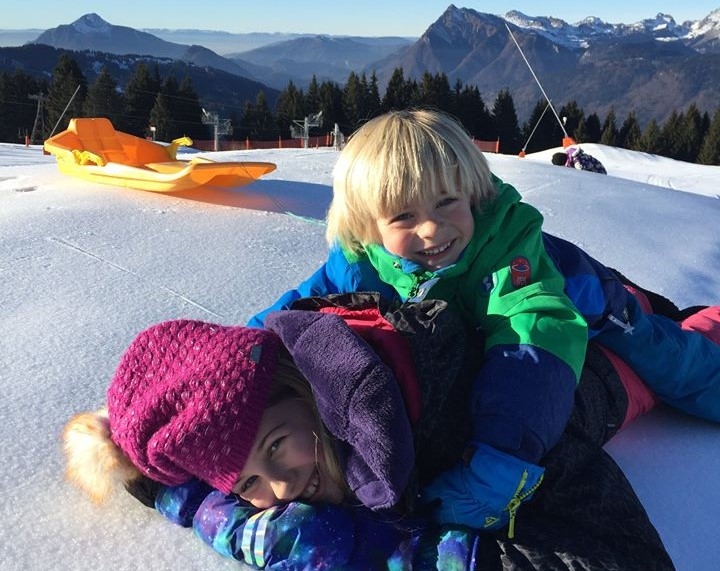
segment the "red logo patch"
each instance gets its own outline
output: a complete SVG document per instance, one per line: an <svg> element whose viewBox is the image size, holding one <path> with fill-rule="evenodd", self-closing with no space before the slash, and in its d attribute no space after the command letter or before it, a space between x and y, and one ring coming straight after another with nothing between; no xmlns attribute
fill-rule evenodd
<svg viewBox="0 0 720 571"><path fill-rule="evenodd" d="M511 281L514 287L519 288L525 286L530 283L531 277L531 268L528 259L522 256L518 256L512 260L510 268L511 272Z"/></svg>

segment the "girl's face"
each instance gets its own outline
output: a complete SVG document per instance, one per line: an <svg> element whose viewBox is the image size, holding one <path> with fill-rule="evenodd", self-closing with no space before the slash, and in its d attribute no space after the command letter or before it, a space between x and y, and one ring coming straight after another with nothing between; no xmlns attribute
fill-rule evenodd
<svg viewBox="0 0 720 571"><path fill-rule="evenodd" d="M390 213L376 222L383 246L391 253L419 264L427 270L437 270L455 263L473 235L474 223L469 198L460 195L456 196L441 195L426 198L407 205L401 212Z"/></svg>
<svg viewBox="0 0 720 571"><path fill-rule="evenodd" d="M233 488L233 492L256 507L262 509L296 500L308 502L340 503L343 499L343 490L329 478L322 462L323 456L314 417L309 407L301 399L285 399L267 408L262 418L256 438L245 466Z"/></svg>

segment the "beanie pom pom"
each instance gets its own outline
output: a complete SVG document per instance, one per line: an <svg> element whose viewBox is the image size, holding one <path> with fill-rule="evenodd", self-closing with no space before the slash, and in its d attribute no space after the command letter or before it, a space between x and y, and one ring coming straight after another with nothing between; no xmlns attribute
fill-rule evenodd
<svg viewBox="0 0 720 571"><path fill-rule="evenodd" d="M122 484L137 477L140 473L125 456L117 445L111 440L107 408L103 408L95 412L88 412L75 415L65 427L63 434L63 445L66 458L66 476L69 481L87 494L94 503L103 503L117 484Z"/></svg>

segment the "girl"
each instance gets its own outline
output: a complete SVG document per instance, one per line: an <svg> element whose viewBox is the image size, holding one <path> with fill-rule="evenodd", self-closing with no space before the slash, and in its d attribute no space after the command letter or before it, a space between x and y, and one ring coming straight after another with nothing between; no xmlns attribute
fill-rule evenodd
<svg viewBox="0 0 720 571"><path fill-rule="evenodd" d="M520 560L528 548L553 553L563 549L567 561L581 560L596 570L613 564L625 569L672 568L660 541L625 478L600 447L625 421L654 404L646 388L627 370L612 367L607 353L591 348L578 392L576 410L559 444L542 464L548 480L514 527L514 538L483 536L469 530L423 525L409 514L419 515L416 491L458 460L463 453L469 427L466 400L475 364L466 350L466 331L442 303L429 301L393 310L372 295L303 299L294 311L278 312L268 317L268 331L184 321L163 323L140 334L126 351L108 392L108 412L75 418L65 431L70 476L99 500L108 490L99 466L122 466L121 479L133 479L129 489L179 524L193 525L200 537L222 553L259 567L316 565L321 560L335 568L372 569L412 562L424 570L428 560L462 563L459 568L480 568L480 559L499 563L502 556ZM720 330L720 312L713 307L692 318L708 329ZM609 507L604 498L610 491L616 500Z"/></svg>

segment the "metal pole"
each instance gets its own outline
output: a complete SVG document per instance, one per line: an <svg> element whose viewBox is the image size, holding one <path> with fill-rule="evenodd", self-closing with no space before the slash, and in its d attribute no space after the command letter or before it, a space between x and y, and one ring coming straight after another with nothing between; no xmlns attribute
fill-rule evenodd
<svg viewBox="0 0 720 571"><path fill-rule="evenodd" d="M529 62L507 23L504 23L513 41L520 52L522 57L539 87L541 91L557 120L566 138L570 138L564 126L552 104L550 99L547 95L540 82L533 70Z"/></svg>
<svg viewBox="0 0 720 571"><path fill-rule="evenodd" d="M523 153L525 151L536 130L537 129L545 114L550 106L548 103L544 109L542 113L531 132L525 144L522 149Z"/></svg>
<svg viewBox="0 0 720 571"><path fill-rule="evenodd" d="M81 85L79 84L64 109L61 115L55 125L50 135L51 138L54 135L55 131L60 123L63 117L73 100L75 96L79 90Z"/></svg>

